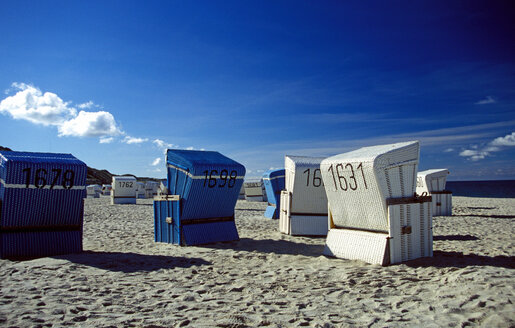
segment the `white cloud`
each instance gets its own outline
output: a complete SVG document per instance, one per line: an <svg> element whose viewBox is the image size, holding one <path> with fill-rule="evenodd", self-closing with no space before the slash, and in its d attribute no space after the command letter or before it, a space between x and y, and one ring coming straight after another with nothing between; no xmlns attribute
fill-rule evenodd
<svg viewBox="0 0 515 328"><path fill-rule="evenodd" d="M54 93L48 92L43 93L36 87L23 83L13 83L11 86L19 91L14 95L3 99L0 103L0 113L9 114L15 119L20 120L27 120L34 124L49 125L54 125L58 126L62 124L67 120L76 116L76 110L71 107Z"/></svg>
<svg viewBox="0 0 515 328"><path fill-rule="evenodd" d="M76 105L81 109L88 109L94 107L99 107L95 105L92 101L88 101L88 102Z"/></svg>
<svg viewBox="0 0 515 328"><path fill-rule="evenodd" d="M27 84L14 82L11 87L14 90L18 90L15 94L4 99L0 103L0 113L9 115L16 119L29 121L29 122L46 126L57 126L59 136L92 137L107 137L122 134L116 123L112 114L104 111L92 112L80 111L77 115L77 110L54 93L48 92L43 93L37 87ZM90 102L78 105L81 108L99 107ZM108 139L100 140L101 143L108 143L112 141Z"/></svg>
<svg viewBox="0 0 515 328"><path fill-rule="evenodd" d="M475 104L480 105L491 104L496 103L496 100L490 96L487 96L486 98L475 103Z"/></svg>
<svg viewBox="0 0 515 328"><path fill-rule="evenodd" d="M156 166L160 164L162 159L159 157L157 158L153 161L151 165L154 166Z"/></svg>
<svg viewBox="0 0 515 328"><path fill-rule="evenodd" d="M513 133L507 135L503 137L499 137L495 139L491 142L492 145L497 146L515 146L515 132L511 132Z"/></svg>
<svg viewBox="0 0 515 328"><path fill-rule="evenodd" d="M454 152L454 148L448 148L443 151L447 153L450 152Z"/></svg>
<svg viewBox="0 0 515 328"><path fill-rule="evenodd" d="M101 137L99 141L99 143L104 144L108 144L113 142L114 140L114 138L112 137Z"/></svg>
<svg viewBox="0 0 515 328"><path fill-rule="evenodd" d="M63 122L58 128L59 136L93 137L97 137L117 135L122 133L117 126L113 116L111 113L103 111L97 112L90 112L80 111L76 117L70 120Z"/></svg>
<svg viewBox="0 0 515 328"><path fill-rule="evenodd" d="M471 160L475 161L483 159L493 153L502 151L506 147L515 146L515 132L513 132L505 136L496 138L490 142L486 144L481 146L475 145L471 146L472 149L466 149L461 151L459 155L463 157L467 157Z"/></svg>
<svg viewBox="0 0 515 328"><path fill-rule="evenodd" d="M157 145L157 147L162 148L172 148L176 147L172 144L167 143L160 139L156 139L152 141L154 142L153 143Z"/></svg>
<svg viewBox="0 0 515 328"><path fill-rule="evenodd" d="M145 142L149 141L148 140L147 138L141 138L126 136L123 140L124 143L131 144L139 144Z"/></svg>
<svg viewBox="0 0 515 328"><path fill-rule="evenodd" d="M164 141L160 139L156 139L152 141L156 146L162 150L165 155L167 151L167 149L174 148L178 148L178 146L173 144L167 143Z"/></svg>
<svg viewBox="0 0 515 328"><path fill-rule="evenodd" d="M195 150L195 148L191 146L189 147L187 147L186 150Z"/></svg>

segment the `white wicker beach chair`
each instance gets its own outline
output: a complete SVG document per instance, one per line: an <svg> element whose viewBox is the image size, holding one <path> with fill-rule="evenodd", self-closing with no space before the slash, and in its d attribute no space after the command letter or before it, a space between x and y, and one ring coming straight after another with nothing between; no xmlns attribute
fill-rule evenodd
<svg viewBox="0 0 515 328"><path fill-rule="evenodd" d="M327 235L328 228L327 209L327 199L320 170L320 164L324 158L292 156L285 156L285 190L281 191L279 227L280 232L292 235L316 235L323 236Z"/></svg>
<svg viewBox="0 0 515 328"><path fill-rule="evenodd" d="M418 173L416 192L420 195L428 195L432 196L432 202L433 216L448 216L452 215L452 192L445 189L446 181L449 171L446 169L432 169L424 171Z"/></svg>
<svg viewBox="0 0 515 328"><path fill-rule="evenodd" d="M136 178L131 176L113 176L112 181L111 200L111 204L136 204L136 189L137 187L136 182Z"/></svg>
<svg viewBox="0 0 515 328"><path fill-rule="evenodd" d="M366 261L370 263L386 265L428 256L432 256L432 218L430 197L415 197L415 185L419 154L419 141L409 142L369 147L327 158L321 162L321 169L329 204L329 229L324 254L341 258Z"/></svg>
<svg viewBox="0 0 515 328"><path fill-rule="evenodd" d="M145 184L145 197L146 199L150 199L156 196L157 196L158 191L159 187L159 183L155 181L147 181Z"/></svg>
<svg viewBox="0 0 515 328"><path fill-rule="evenodd" d="M101 187L98 185L88 185L86 188L87 199L88 198L99 198L100 193L101 191Z"/></svg>
<svg viewBox="0 0 515 328"><path fill-rule="evenodd" d="M248 180L244 182L245 194L245 199L248 201L259 202L263 202L262 180L258 179L251 179L253 180Z"/></svg>

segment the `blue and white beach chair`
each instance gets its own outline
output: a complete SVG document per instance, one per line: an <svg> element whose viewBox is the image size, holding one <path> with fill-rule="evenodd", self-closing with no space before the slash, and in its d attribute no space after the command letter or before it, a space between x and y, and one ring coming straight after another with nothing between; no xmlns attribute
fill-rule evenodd
<svg viewBox="0 0 515 328"><path fill-rule="evenodd" d="M154 197L155 241L171 243L182 245L195 245L226 241L238 240L239 238L234 219L234 210L243 181L245 173L244 166L218 152L212 151L199 151L171 149L167 151L168 189L169 195Z"/></svg>
<svg viewBox="0 0 515 328"><path fill-rule="evenodd" d="M0 258L28 258L82 252L82 245L83 217L87 170L86 164L69 154L39 153L0 151Z"/></svg>

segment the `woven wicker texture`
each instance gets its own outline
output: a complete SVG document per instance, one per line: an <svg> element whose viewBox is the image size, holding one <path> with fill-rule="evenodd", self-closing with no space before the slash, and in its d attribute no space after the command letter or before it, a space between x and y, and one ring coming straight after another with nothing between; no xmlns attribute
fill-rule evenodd
<svg viewBox="0 0 515 328"><path fill-rule="evenodd" d="M84 163L69 154L35 153L1 151L0 156L0 211L1 215L0 226L0 257L32 257L62 254L80 251L82 247L83 201L86 194L85 187L87 167Z"/></svg>
<svg viewBox="0 0 515 328"><path fill-rule="evenodd" d="M391 198L409 197L414 195L419 153L419 145L418 141L407 142L387 145L368 147L324 159L321 164L321 170L329 203L333 218L334 225L339 228L348 228L375 231L388 233L389 227L387 213L386 199Z"/></svg>
<svg viewBox="0 0 515 328"><path fill-rule="evenodd" d="M381 233L374 233L356 230L338 229L331 229L328 233L325 248L323 254L328 256L332 256L352 260L360 260L374 264L387 265L388 263L387 245L388 241L388 235Z"/></svg>
<svg viewBox="0 0 515 328"><path fill-rule="evenodd" d="M234 215L234 209L242 185L245 172L244 166L218 152L212 151L200 151L169 149L167 153L168 183L169 194L181 196L181 219L196 219L218 217L228 217Z"/></svg>
<svg viewBox="0 0 515 328"><path fill-rule="evenodd" d="M327 214L327 199L320 171L320 164L324 158L318 157L309 157L291 156L287 155L285 158L285 187L287 191L291 192L292 196L291 203L291 213L300 214Z"/></svg>
<svg viewBox="0 0 515 328"><path fill-rule="evenodd" d="M263 174L263 184L265 188L267 196L268 206L265 212L265 218L279 219L280 199L281 192L285 187L285 169L279 169L277 170L269 170Z"/></svg>

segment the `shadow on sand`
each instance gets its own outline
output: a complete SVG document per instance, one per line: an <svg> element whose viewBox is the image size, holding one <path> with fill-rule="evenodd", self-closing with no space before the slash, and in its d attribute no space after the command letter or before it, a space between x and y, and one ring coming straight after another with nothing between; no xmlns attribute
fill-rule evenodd
<svg viewBox="0 0 515 328"><path fill-rule="evenodd" d="M111 271L129 273L147 271L145 272L155 271L160 269L187 268L192 266L209 265L212 263L200 258L191 258L155 255L149 255L132 253L112 252L105 252L85 251L82 253L65 255L56 257L57 258L67 260L73 263L89 266Z"/></svg>
<svg viewBox="0 0 515 328"><path fill-rule="evenodd" d="M515 256L496 256L492 257L488 256L473 254L469 254L465 255L461 252L434 251L432 258L422 258L406 262L404 263L411 267L451 267L462 268L470 266L489 266L513 269L515 268Z"/></svg>
<svg viewBox="0 0 515 328"><path fill-rule="evenodd" d="M450 217L472 217L485 218L504 219L515 219L515 216L513 215L485 215L467 214L454 214Z"/></svg>
<svg viewBox="0 0 515 328"><path fill-rule="evenodd" d="M433 236L433 241L470 241L479 240L479 238L475 236L471 235L443 235L439 236Z"/></svg>
<svg viewBox="0 0 515 328"><path fill-rule="evenodd" d="M316 257L321 256L325 246L323 245L316 245L299 242L299 243L286 240L276 240L268 239L260 240L245 238L243 238L238 241L212 244L201 245L200 247L216 249L232 249L236 251L267 253L294 255L300 255Z"/></svg>

